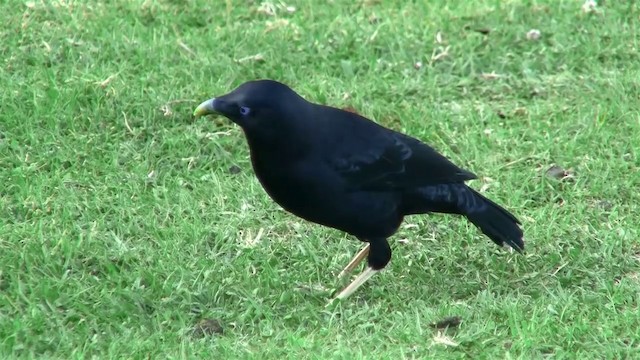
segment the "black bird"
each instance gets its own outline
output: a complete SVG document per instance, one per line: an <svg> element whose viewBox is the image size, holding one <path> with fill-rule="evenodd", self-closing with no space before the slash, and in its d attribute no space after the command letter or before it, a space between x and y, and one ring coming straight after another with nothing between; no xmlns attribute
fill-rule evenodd
<svg viewBox="0 0 640 360"><path fill-rule="evenodd" d="M465 181L478 178L474 174L455 165L432 148L416 139L384 127L358 114L307 101L286 85L272 80L258 80L244 83L228 94L208 100L199 105L194 112L195 117L219 113L241 127L248 142L253 169L262 185L271 198L286 210L306 220L347 232L367 244L351 261L339 275L347 274L366 257L369 267L335 297L345 299L367 280L387 265L391 258L391 251L387 238L395 233L406 215L436 212L463 215L499 246L506 244L520 252L524 250L523 234L518 221L511 213L466 185Z"/></svg>

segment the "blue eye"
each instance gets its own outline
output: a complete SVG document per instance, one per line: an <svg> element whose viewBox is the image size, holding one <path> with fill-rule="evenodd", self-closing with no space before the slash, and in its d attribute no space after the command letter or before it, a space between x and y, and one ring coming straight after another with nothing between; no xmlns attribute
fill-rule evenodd
<svg viewBox="0 0 640 360"><path fill-rule="evenodd" d="M245 106L241 106L239 109L240 114L244 116L248 115L250 112L250 108Z"/></svg>

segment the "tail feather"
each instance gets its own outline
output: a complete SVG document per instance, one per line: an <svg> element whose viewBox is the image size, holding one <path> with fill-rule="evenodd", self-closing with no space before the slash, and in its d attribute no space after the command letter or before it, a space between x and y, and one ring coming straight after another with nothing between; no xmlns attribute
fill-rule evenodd
<svg viewBox="0 0 640 360"><path fill-rule="evenodd" d="M466 206L464 215L495 243L501 246L506 243L514 249L520 252L524 251L523 232L519 225L520 221L512 214L499 205L485 197L476 191L470 188L465 186L475 199L471 202L477 206Z"/></svg>
<svg viewBox="0 0 640 360"><path fill-rule="evenodd" d="M476 226L495 243L501 246L505 244L520 252L524 251L523 230L519 227L520 222L516 217L499 205L464 184L441 184L420 189L420 200L413 196L407 199L406 206L407 214L414 213L435 212L460 214L466 216L468 220Z"/></svg>

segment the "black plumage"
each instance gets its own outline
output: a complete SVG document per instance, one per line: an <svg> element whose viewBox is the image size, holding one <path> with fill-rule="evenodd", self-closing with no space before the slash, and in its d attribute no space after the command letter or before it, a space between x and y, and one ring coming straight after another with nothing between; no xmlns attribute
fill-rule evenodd
<svg viewBox="0 0 640 360"><path fill-rule="evenodd" d="M340 275L350 271L366 256L369 267L337 296L343 298L349 295L377 271L385 267L391 259L391 249L386 239L395 233L406 215L435 212L463 215L498 245L506 244L519 251L524 250L523 233L516 218L506 210L466 185L465 181L477 178L474 174L455 165L432 148L416 139L384 127L355 113L309 102L285 85L270 79L246 82L230 93L204 102L193 112L197 116L217 113L226 117L241 127L248 141L253 169L269 196L286 210L304 219L349 233L367 244Z"/></svg>

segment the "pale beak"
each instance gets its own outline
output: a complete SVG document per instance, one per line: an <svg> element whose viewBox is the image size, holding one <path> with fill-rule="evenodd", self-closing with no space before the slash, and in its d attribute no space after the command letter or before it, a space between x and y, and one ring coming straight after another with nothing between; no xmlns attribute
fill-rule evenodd
<svg viewBox="0 0 640 360"><path fill-rule="evenodd" d="M197 107L194 111L193 115L197 118L199 117L218 113L216 109L215 98L213 98L203 102L199 105Z"/></svg>

